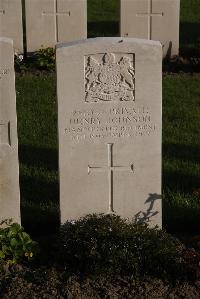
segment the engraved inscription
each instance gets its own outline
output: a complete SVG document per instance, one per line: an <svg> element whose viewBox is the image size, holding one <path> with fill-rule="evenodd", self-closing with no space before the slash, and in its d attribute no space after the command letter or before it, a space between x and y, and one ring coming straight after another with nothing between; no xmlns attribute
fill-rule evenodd
<svg viewBox="0 0 200 299"><path fill-rule="evenodd" d="M108 180L109 192L109 196L108 198L109 202L108 213L114 213L113 191L113 172L118 171L125 171L134 172L134 165L132 164L129 166L115 165L114 167L113 162L113 143L108 143L107 146L108 159L108 163L107 166L89 166L88 164L88 173L89 175L92 171L99 172L107 172L108 174Z"/></svg>
<svg viewBox="0 0 200 299"><path fill-rule="evenodd" d="M148 107L129 107L123 106L121 107L113 107L106 110L102 109L94 109L74 110L71 115L66 124L65 131L66 136L74 142L89 141L94 142L101 139L106 138L114 138L116 139L149 136L154 133L156 129L156 125L152 118L151 112Z"/></svg>
<svg viewBox="0 0 200 299"><path fill-rule="evenodd" d="M11 146L10 133L10 123L11 122L5 123L0 122L0 145L3 144L9 144L7 145Z"/></svg>
<svg viewBox="0 0 200 299"><path fill-rule="evenodd" d="M106 54L97 54L93 55L85 56L85 102L89 103L98 102L104 102L135 101L135 70L134 66L135 62L134 54L104 53Z"/></svg>

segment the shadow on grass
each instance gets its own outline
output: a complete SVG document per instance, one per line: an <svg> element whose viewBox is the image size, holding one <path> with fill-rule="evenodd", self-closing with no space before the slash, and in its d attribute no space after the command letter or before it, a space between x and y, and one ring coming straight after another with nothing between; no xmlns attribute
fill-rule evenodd
<svg viewBox="0 0 200 299"><path fill-rule="evenodd" d="M20 175L21 208L22 224L28 232L34 235L43 234L47 234L55 232L59 226L60 217L59 212L59 186L57 178L58 164L58 154L56 149L41 148L25 145L19 145L19 156L20 164L28 168L29 173Z"/></svg>
<svg viewBox="0 0 200 299"><path fill-rule="evenodd" d="M29 177L21 175L20 178L21 205L22 224L26 229L27 231L32 233L32 234L52 233L58 228L60 215L59 214L59 187L58 182L46 182L38 179L32 176Z"/></svg>
<svg viewBox="0 0 200 299"><path fill-rule="evenodd" d="M173 233L182 231L189 232L198 232L200 229L200 196L198 195L200 184L200 176L196 174L192 175L187 169L181 169L174 164L174 169L168 171L164 170L163 173L163 186L166 193L163 200L163 225L168 231ZM195 164L200 162L199 149L197 145L165 144L163 146L163 155L165 159L173 159L178 162L179 161L190 162ZM170 192L166 191L170 189Z"/></svg>
<svg viewBox="0 0 200 299"><path fill-rule="evenodd" d="M192 145L174 144L170 143L172 144L163 144L163 156L166 158L174 158L179 160L188 161L199 163L200 163L199 147L197 144L196 146Z"/></svg>
<svg viewBox="0 0 200 299"><path fill-rule="evenodd" d="M117 21L98 21L96 22L89 22L88 25L88 38L97 37L102 37L106 36L110 37L119 36L119 22Z"/></svg>
<svg viewBox="0 0 200 299"><path fill-rule="evenodd" d="M170 189L171 191L176 192L184 193L192 195L192 192L199 187L199 177L194 175L186 174L180 172L180 169L175 170L177 171L164 171L163 174L163 184L165 187Z"/></svg>
<svg viewBox="0 0 200 299"><path fill-rule="evenodd" d="M180 26L180 55L187 56L200 56L200 24L198 23L181 23Z"/></svg>
<svg viewBox="0 0 200 299"><path fill-rule="evenodd" d="M20 163L25 164L29 166L33 165L37 167L43 167L51 171L51 170L56 171L58 170L58 152L56 149L48 148L41 148L28 145L20 145L19 148L19 157Z"/></svg>
<svg viewBox="0 0 200 299"><path fill-rule="evenodd" d="M199 57L189 57L189 54L187 58L178 57L177 60L173 61L163 60L163 73L170 73L168 74L175 73L189 73L191 74L200 72L200 54Z"/></svg>
<svg viewBox="0 0 200 299"><path fill-rule="evenodd" d="M176 192L182 192L190 194L196 189L199 188L199 184L200 178L198 175L192 175L186 171L182 170L178 168L171 171L166 171L166 169L163 173L163 185L172 190ZM172 144L163 144L163 155L164 159L173 159L187 162L200 163L199 148L200 147L192 145Z"/></svg>
<svg viewBox="0 0 200 299"><path fill-rule="evenodd" d="M29 205L23 206L22 204L21 208L22 220L22 225L25 229L25 231L29 233L33 238L37 238L41 236L46 236L54 234L59 231L60 223L60 218L59 209L57 208L46 211L45 211L38 206L27 206Z"/></svg>
<svg viewBox="0 0 200 299"><path fill-rule="evenodd" d="M171 205L167 200L163 200L163 227L170 233L183 232L198 233L199 235L200 227L200 209L198 209L194 207L189 207L177 205Z"/></svg>
<svg viewBox="0 0 200 299"><path fill-rule="evenodd" d="M52 205L56 205L58 204L59 192L59 186L58 182L53 181L44 181L34 176L28 176L20 175L20 181L21 197L25 199L28 202L30 202L34 204L42 204L47 206L47 208Z"/></svg>

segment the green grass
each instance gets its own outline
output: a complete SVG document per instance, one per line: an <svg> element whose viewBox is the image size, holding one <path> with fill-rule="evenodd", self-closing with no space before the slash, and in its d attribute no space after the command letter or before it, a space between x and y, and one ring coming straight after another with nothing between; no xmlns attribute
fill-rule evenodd
<svg viewBox="0 0 200 299"><path fill-rule="evenodd" d="M41 231L46 229L50 230L58 225L59 217L58 169L57 128L56 84L54 75L37 76L29 75L22 77L17 77L17 99L20 164L20 175L22 206L22 220L27 229L36 230L39 226ZM200 143L199 118L200 96L200 75L173 75L165 76L163 80L163 195L163 212L164 226L171 230L177 230L200 229L200 196L195 195L195 191L200 187L200 160L199 155Z"/></svg>
<svg viewBox="0 0 200 299"><path fill-rule="evenodd" d="M165 226L171 229L185 229L189 228L198 230L200 227L200 189L198 194L198 190L200 187L200 135L199 123L200 93L200 75L187 75L168 76L164 78L163 83L163 171L163 179L164 203L163 210Z"/></svg>
<svg viewBox="0 0 200 299"><path fill-rule="evenodd" d="M28 231L51 231L58 226L59 218L58 166L57 127L56 80L53 74L47 75L26 75L22 77L18 76L16 80L19 142L20 176L22 207L22 221ZM200 175L200 160L199 156L200 144L199 119L200 97L200 74L192 75L188 74L166 75L163 80L163 216L164 226L170 230L196 230L200 229ZM102 36L117 36L119 32L119 0L88 0L88 25L89 37ZM181 14L180 41L183 52L189 50L198 53L200 41L200 15L199 11L200 5L200 0L181 0Z"/></svg>
<svg viewBox="0 0 200 299"><path fill-rule="evenodd" d="M55 75L41 76L26 75L26 76L17 78L17 99L18 121L19 143L20 175L21 196L22 204L22 222L32 230L36 230L38 226L44 225L44 231L46 226L50 225L54 226L58 221L59 216L58 211L58 168L57 137L57 112Z"/></svg>
<svg viewBox="0 0 200 299"><path fill-rule="evenodd" d="M180 47L181 51L183 54L189 52L193 54L194 55L200 55L200 0L181 0L181 4L180 25Z"/></svg>
<svg viewBox="0 0 200 299"><path fill-rule="evenodd" d="M119 36L119 29L120 7L120 0L88 0L88 37L109 36Z"/></svg>

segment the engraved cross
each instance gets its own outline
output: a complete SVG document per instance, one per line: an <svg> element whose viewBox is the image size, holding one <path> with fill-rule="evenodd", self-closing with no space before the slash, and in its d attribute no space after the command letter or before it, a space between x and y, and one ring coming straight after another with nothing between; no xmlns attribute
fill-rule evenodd
<svg viewBox="0 0 200 299"><path fill-rule="evenodd" d="M43 11L42 14L44 16L52 16L54 17L55 25L55 41L58 42L59 42L59 38L58 34L59 36L58 29L58 20L59 16L65 16L69 17L71 13L70 11L60 12L58 10L58 4L57 0L55 0L54 5L54 10L53 12L49 12Z"/></svg>
<svg viewBox="0 0 200 299"><path fill-rule="evenodd" d="M148 39L151 40L152 38L152 18L155 17L160 17L164 16L164 13L163 12L159 13L153 13L152 10L152 1L154 0L148 0L148 12L146 13L137 13L136 16L139 17L148 17Z"/></svg>
<svg viewBox="0 0 200 299"><path fill-rule="evenodd" d="M107 172L108 176L109 194L109 206L108 211L109 213L113 213L114 212L113 195L113 172L118 171L127 171L134 172L134 165L132 164L129 166L121 166L113 165L113 145L112 143L108 143L107 145L108 161L108 165L104 167L98 166L89 166L88 164L88 174L92 173L91 172L91 171L100 172Z"/></svg>

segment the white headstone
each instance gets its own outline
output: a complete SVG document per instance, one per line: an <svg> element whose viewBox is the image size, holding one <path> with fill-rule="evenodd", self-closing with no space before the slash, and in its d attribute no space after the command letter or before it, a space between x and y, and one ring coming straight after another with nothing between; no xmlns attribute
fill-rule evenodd
<svg viewBox="0 0 200 299"><path fill-rule="evenodd" d="M25 0L26 10L26 31L27 47L27 51L30 52L36 51L43 47L54 47L56 43L61 42L70 41L87 38L87 0Z"/></svg>
<svg viewBox="0 0 200 299"><path fill-rule="evenodd" d="M180 4L180 0L121 0L121 12L120 31L120 35L127 37L143 38L151 40L156 40L160 41L163 47L163 56L172 57L170 56L178 55L179 51L179 24Z"/></svg>
<svg viewBox="0 0 200 299"><path fill-rule="evenodd" d="M161 226L161 139L162 55L162 48L159 42L125 38L98 38L57 45L57 84L59 131L59 158L61 223L92 213L115 213L125 218L131 218L136 217L141 220L146 220L152 225L157 224Z"/></svg>
<svg viewBox="0 0 200 299"><path fill-rule="evenodd" d="M12 218L16 222L20 223L20 204L19 181L18 152L17 126L16 109L15 81L14 68L14 61L13 44L12 40L4 38L0 38L0 220L8 219Z"/></svg>
<svg viewBox="0 0 200 299"><path fill-rule="evenodd" d="M2 36L10 38L14 40L14 47L16 52L18 53L22 53L23 51L23 35L22 14L22 9L21 0L0 0L0 36Z"/></svg>

